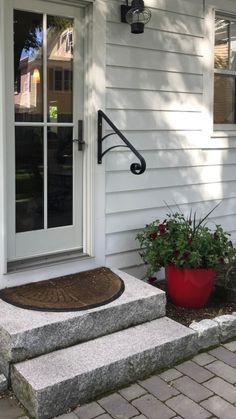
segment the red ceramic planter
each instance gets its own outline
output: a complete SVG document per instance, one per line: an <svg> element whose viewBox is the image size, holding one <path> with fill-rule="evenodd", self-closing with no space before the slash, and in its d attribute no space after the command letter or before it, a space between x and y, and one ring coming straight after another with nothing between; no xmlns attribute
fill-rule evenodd
<svg viewBox="0 0 236 419"><path fill-rule="evenodd" d="M175 305L183 307L192 309L201 308L206 304L211 294L213 287L215 274L215 270L212 268L203 269L203 268L194 269L182 268L177 268L172 265L170 265L165 268L166 278L167 292L170 298Z"/></svg>

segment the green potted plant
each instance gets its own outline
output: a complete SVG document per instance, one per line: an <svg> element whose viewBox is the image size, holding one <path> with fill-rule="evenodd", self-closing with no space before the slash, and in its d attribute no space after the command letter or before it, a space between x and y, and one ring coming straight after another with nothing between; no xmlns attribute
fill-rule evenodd
<svg viewBox="0 0 236 419"><path fill-rule="evenodd" d="M212 291L213 287L216 268L219 264L225 264L230 262L235 259L236 254L236 250L229 239L229 234L223 231L222 227L218 224L212 231L206 224L207 217L212 213L216 207L203 218L197 221L196 217L196 213L186 216L180 212L169 213L164 221L157 220L146 226L137 236L141 249L141 255L145 263L149 265L147 272L147 277L151 276L158 271L161 267L165 268L167 292L173 302L177 305L189 308L201 308L206 304Z"/></svg>

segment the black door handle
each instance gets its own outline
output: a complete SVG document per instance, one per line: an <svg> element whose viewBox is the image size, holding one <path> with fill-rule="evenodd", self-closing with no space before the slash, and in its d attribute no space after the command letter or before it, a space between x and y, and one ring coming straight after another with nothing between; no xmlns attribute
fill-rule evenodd
<svg viewBox="0 0 236 419"><path fill-rule="evenodd" d="M83 131L83 120L78 120L78 139L73 139L73 143L74 142L78 143L78 151L82 151L84 150L85 142L83 138L84 134Z"/></svg>

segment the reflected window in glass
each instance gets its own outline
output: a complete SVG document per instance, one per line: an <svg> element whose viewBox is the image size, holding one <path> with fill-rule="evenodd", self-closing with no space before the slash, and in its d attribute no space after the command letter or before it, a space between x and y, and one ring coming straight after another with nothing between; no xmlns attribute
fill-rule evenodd
<svg viewBox="0 0 236 419"><path fill-rule="evenodd" d="M47 51L47 70L49 85L47 102L48 100L48 122L54 122L54 118L51 117L52 114L51 109L56 107L57 111L57 122L64 122L68 123L73 122L73 98L72 87L74 59L73 54L73 40L74 20L70 18L59 16L47 16L47 42L48 46Z"/></svg>

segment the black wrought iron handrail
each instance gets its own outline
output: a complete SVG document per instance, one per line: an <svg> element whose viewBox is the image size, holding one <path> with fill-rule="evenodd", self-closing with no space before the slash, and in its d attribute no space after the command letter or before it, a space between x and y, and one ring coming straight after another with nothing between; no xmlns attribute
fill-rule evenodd
<svg viewBox="0 0 236 419"><path fill-rule="evenodd" d="M139 175L145 172L146 168L146 161L142 156L114 124L102 110L99 110L98 113L98 164L102 164L102 158L111 150L118 147L125 147L130 149L135 155L139 159L140 163L131 163L130 168L131 172L136 175ZM112 146L104 151L103 150L103 141L113 135L118 135L119 137L125 144L116 145ZM112 129L114 131L104 136L103 136L103 118Z"/></svg>

